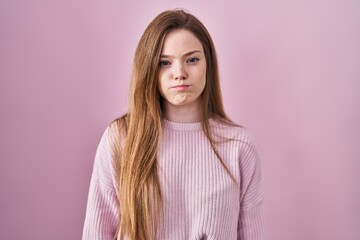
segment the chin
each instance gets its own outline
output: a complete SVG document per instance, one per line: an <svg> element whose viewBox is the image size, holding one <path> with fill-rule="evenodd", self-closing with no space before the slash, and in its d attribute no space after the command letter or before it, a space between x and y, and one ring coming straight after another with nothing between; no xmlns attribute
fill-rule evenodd
<svg viewBox="0 0 360 240"><path fill-rule="evenodd" d="M172 105L177 106L184 106L190 103L186 101L184 102L171 102Z"/></svg>

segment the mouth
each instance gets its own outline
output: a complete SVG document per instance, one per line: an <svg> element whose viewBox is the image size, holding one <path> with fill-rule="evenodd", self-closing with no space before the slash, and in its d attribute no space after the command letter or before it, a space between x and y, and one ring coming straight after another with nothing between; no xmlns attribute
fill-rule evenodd
<svg viewBox="0 0 360 240"><path fill-rule="evenodd" d="M180 84L173 87L174 88L180 90L186 89L190 87L190 85L182 84Z"/></svg>

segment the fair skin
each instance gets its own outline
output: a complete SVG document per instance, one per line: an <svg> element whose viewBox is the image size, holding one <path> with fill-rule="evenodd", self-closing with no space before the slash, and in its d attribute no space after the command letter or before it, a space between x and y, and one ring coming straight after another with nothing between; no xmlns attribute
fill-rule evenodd
<svg viewBox="0 0 360 240"><path fill-rule="evenodd" d="M196 38L192 32L184 29L177 29L168 33L165 39L161 55L159 66L159 71L158 88L160 93L163 98L163 107L164 117L168 120L176 122L200 122L201 94L204 89L206 81L206 60L201 42Z"/></svg>

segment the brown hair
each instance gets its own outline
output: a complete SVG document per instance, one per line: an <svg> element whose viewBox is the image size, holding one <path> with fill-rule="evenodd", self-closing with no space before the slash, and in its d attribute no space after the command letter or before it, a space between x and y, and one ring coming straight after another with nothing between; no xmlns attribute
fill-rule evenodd
<svg viewBox="0 0 360 240"><path fill-rule="evenodd" d="M157 153L162 133L161 120L163 115L161 106L162 98L158 91L158 81L159 61L165 37L171 31L175 29L185 29L191 31L199 40L202 44L206 60L206 84L202 93L201 116L201 124L204 133L207 137L216 155L226 171L236 184L236 181L222 160L216 149L209 125L209 118L228 124L233 124L224 112L221 95L217 59L214 44L205 26L194 16L182 10L175 9L163 12L157 16L148 26L142 36L136 50L134 59L129 107L128 113L112 122L110 128L113 156L116 162L116 169L118 181L119 221L116 234L119 234L122 240L125 236L132 240L144 240L155 239L157 232L157 226L162 215L163 203L157 168Z"/></svg>

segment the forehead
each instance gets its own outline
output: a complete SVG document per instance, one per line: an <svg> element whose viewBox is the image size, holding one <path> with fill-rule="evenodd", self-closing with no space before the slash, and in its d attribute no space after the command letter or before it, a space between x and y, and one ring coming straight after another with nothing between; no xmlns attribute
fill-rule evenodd
<svg viewBox="0 0 360 240"><path fill-rule="evenodd" d="M169 32L165 38L164 43L162 50L162 54L171 55L181 55L190 51L197 50L201 50L199 51L203 52L203 47L201 43L197 37L190 31L185 29L177 29L170 32Z"/></svg>

